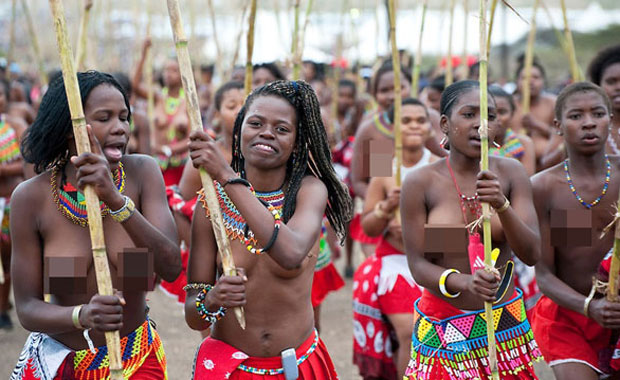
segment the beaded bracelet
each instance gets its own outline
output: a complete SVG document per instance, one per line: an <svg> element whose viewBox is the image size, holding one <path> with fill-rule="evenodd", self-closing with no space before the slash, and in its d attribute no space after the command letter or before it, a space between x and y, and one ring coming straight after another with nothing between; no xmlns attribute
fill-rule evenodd
<svg viewBox="0 0 620 380"><path fill-rule="evenodd" d="M249 233L244 233L244 242L248 251L254 254L259 255L268 251L272 247L275 242L277 238L281 223L281 216L278 210L272 205L268 205L268 209L274 217L275 222L274 226L274 230L270 239L266 245L262 248L258 249L251 244L249 237Z"/></svg>
<svg viewBox="0 0 620 380"><path fill-rule="evenodd" d="M219 320L225 315L226 310L224 307L220 307L216 312L211 312L205 307L204 303L207 293L214 287L206 283L207 286L198 293L196 297L196 308L198 313L201 318L211 324L215 324Z"/></svg>
<svg viewBox="0 0 620 380"><path fill-rule="evenodd" d="M205 283L187 283L182 289L185 291L187 291L191 289L197 290L208 289L208 290L212 289L213 286L209 284Z"/></svg>

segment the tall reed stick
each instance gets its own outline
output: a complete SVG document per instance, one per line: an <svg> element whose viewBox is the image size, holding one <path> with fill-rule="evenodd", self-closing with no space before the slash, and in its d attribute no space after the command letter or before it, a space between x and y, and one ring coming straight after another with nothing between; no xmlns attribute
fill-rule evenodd
<svg viewBox="0 0 620 380"><path fill-rule="evenodd" d="M569 54L567 45L565 37L558 29L555 25L553 21L553 17L549 9L544 1L540 4L547 15L551 28L553 31L559 44L563 51L569 58L570 54Z"/></svg>
<svg viewBox="0 0 620 380"><path fill-rule="evenodd" d="M227 81L229 77L236 64L239 54L240 43L241 41L244 28L244 22L249 4L250 0L246 0L244 3L241 15L239 22L239 25L235 40L235 43L233 57L229 68L225 70L225 78L222 79Z"/></svg>
<svg viewBox="0 0 620 380"><path fill-rule="evenodd" d="M291 50L292 72L292 80L298 80L300 77L301 61L300 63L298 59L299 39L299 16L300 0L295 0L294 5L294 28L292 36Z"/></svg>
<svg viewBox="0 0 620 380"><path fill-rule="evenodd" d="M146 53L145 64L145 76L147 92L147 117L149 129L149 152L141 152L145 154L150 154L151 150L155 145L156 128L155 121L155 101L154 94L153 71L153 51L152 40L151 45ZM152 6L153 3L149 1L147 5L147 22L146 31L147 39L151 39L151 31L152 15L153 11Z"/></svg>
<svg viewBox="0 0 620 380"><path fill-rule="evenodd" d="M332 122L327 127L328 136L336 143L340 142L343 130L337 131L341 134L336 134L335 127L338 117L339 85L341 78L341 71L340 64L342 61L344 40L345 18L346 13L349 8L349 0L343 0L340 15L340 30L337 38L334 64L333 69L333 79L330 86L332 94L331 113Z"/></svg>
<svg viewBox="0 0 620 380"><path fill-rule="evenodd" d="M214 43L216 48L216 57L215 70L218 75L222 75L222 56L223 56L217 33L216 17L213 2L213 0L208 0L208 8L210 17ZM221 79L225 80L224 78Z"/></svg>
<svg viewBox="0 0 620 380"><path fill-rule="evenodd" d="M396 12L394 0L389 0L389 15L390 35L392 62L394 77L394 120L392 121L394 125L394 140L395 146L396 168L395 178L397 187L401 186L402 147L401 124L401 109L402 103L401 82L401 70L399 53L396 41Z"/></svg>
<svg viewBox="0 0 620 380"><path fill-rule="evenodd" d="M486 46L487 54L490 52L491 46L491 39L494 23L498 1L499 0L492 0L491 7L491 11L489 24L488 31Z"/></svg>
<svg viewBox="0 0 620 380"><path fill-rule="evenodd" d="M253 67L252 60L254 44L254 31L257 5L256 0L251 0L250 10L250 14L248 20L247 44L246 63L246 68L244 88L246 96L251 92L252 86Z"/></svg>
<svg viewBox="0 0 620 380"><path fill-rule="evenodd" d="M308 0L305 13L304 19L304 23L302 28L299 42L298 55L298 60L301 64L304 49L305 45L305 40L307 28L309 24L310 16L312 9L314 1L312 0Z"/></svg>
<svg viewBox="0 0 620 380"><path fill-rule="evenodd" d="M535 0L533 10L531 21L531 26L528 38L525 57L524 76L522 83L522 113L526 114L530 112L530 107L531 97L530 86L531 70L533 63L533 52L536 34L536 15L539 5L539 0Z"/></svg>
<svg viewBox="0 0 620 380"><path fill-rule="evenodd" d="M47 75L45 71L43 60L42 61L37 35L34 28L31 15L28 7L27 0L21 0L22 7L22 11L26 19L28 32L30 37L31 43L33 50L34 57L37 64L38 71L40 84L42 87L48 84L48 80Z"/></svg>
<svg viewBox="0 0 620 380"><path fill-rule="evenodd" d="M424 0L422 6L422 17L420 26L420 30L418 38L418 43L416 53L414 59L414 63L412 73L412 78L411 97L416 98L418 97L418 92L420 71L422 59L422 41L424 29L426 14L428 6L428 0Z"/></svg>
<svg viewBox="0 0 620 380"><path fill-rule="evenodd" d="M462 72L465 78L467 78L469 73L469 68L467 60L467 53L468 31L468 15L469 11L468 0L463 0L464 13L463 48L461 67Z"/></svg>
<svg viewBox="0 0 620 380"><path fill-rule="evenodd" d="M90 151L90 145L76 72L74 65L74 59L69 42L62 0L49 0L53 16L61 62L62 72L68 103L70 110L76 147L79 155ZM87 186L84 190L94 265L98 290L100 295L113 295L113 288L109 268L104 236L99 200L92 186ZM123 373L120 348L120 340L119 331L110 331L105 333L106 343L108 351L111 380L123 380Z"/></svg>
<svg viewBox="0 0 620 380"><path fill-rule="evenodd" d="M480 4L479 8L480 14L479 30L480 60L479 80L480 88L480 123L479 132L481 143L481 161L480 165L482 172L489 169L488 150L488 91L487 76L488 70L487 31L487 0L480 0ZM484 302L487 325L487 331L489 362L489 366L493 380L499 380L499 375L497 361L497 348L495 339L494 322L494 315L491 302ZM493 268L491 249L492 251L491 228L490 217L491 219L490 207L488 203L482 202L483 226L484 262L487 268Z"/></svg>
<svg viewBox="0 0 620 380"><path fill-rule="evenodd" d="M620 300L618 293L618 279L620 271L620 220L615 220L615 231L612 255L609 273L609 279L606 296L607 300L611 302L619 302ZM618 203L618 207L620 207L620 194L619 196Z"/></svg>
<svg viewBox="0 0 620 380"><path fill-rule="evenodd" d="M14 57L15 41L15 35L16 13L16 0L12 0L11 13L11 18L9 30L9 46L7 56L7 67L5 73L7 80L10 80L11 65L13 61Z"/></svg>
<svg viewBox="0 0 620 380"><path fill-rule="evenodd" d="M571 30L568 22L567 11L566 7L565 0L560 0L562 11L564 23L564 29L565 37L567 52L569 56L569 60L570 64L572 80L575 82L583 80L579 66L577 61L574 43Z"/></svg>
<svg viewBox="0 0 620 380"><path fill-rule="evenodd" d="M88 26L90 11L93 5L93 0L84 0L84 7L81 18L80 23L80 27L78 36L78 40L76 52L76 67L77 71L81 71L83 69L86 52Z"/></svg>
<svg viewBox="0 0 620 380"><path fill-rule="evenodd" d="M450 0L450 22L449 26L448 47L447 59L446 64L445 83L446 87L450 86L453 82L453 66L452 62L453 46L453 34L454 18L455 4L455 0Z"/></svg>
<svg viewBox="0 0 620 380"><path fill-rule="evenodd" d="M180 70L183 87L186 95L186 99L191 128L194 131L203 129L197 92L188 49L188 41L184 33L179 4L179 0L167 0L168 12L173 33ZM231 251L230 244L223 223L219 202L213 184L213 180L209 175L202 167L199 171L203 188L205 192L205 196L211 215L211 221L216 239L218 250L221 256L223 269L225 275L232 276L237 275ZM234 310L235 315L242 329L245 329L245 320L242 307L236 307Z"/></svg>

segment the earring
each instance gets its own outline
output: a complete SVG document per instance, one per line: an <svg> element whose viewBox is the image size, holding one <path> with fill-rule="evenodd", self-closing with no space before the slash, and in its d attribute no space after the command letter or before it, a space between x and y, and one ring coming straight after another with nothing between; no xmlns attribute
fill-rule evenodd
<svg viewBox="0 0 620 380"><path fill-rule="evenodd" d="M493 141L493 144L495 148L500 149L501 147L502 146L495 141Z"/></svg>
<svg viewBox="0 0 620 380"><path fill-rule="evenodd" d="M440 148L441 146L442 150L448 141L448 139L446 135L444 135L444 136L440 142Z"/></svg>

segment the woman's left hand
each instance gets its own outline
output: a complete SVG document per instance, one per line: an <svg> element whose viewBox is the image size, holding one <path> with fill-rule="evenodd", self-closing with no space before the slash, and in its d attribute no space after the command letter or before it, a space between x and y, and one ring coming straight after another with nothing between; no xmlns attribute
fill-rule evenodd
<svg viewBox="0 0 620 380"><path fill-rule="evenodd" d="M71 157L71 161L75 166L77 170L76 177L77 182L76 186L83 191L85 187L89 185L93 187L100 201L104 202L110 209L115 210L121 208L125 201L119 192L113 180L109 164L103 152L99 142L94 134L90 125L87 126L88 135L92 152L87 152L80 155Z"/></svg>
<svg viewBox="0 0 620 380"><path fill-rule="evenodd" d="M492 171L482 171L477 175L476 192L480 202L486 202L496 209L501 207L504 205L506 198L502 191L500 183L497 176Z"/></svg>
<svg viewBox="0 0 620 380"><path fill-rule="evenodd" d="M221 152L215 140L211 138L207 132L201 131L193 131L190 135L189 152L194 168L204 168L211 177L221 183L225 182L232 177L237 175L232 169Z"/></svg>

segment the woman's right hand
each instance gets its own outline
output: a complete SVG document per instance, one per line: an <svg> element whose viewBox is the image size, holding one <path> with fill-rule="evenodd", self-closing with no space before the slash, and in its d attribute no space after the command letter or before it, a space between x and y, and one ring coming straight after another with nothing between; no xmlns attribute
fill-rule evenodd
<svg viewBox="0 0 620 380"><path fill-rule="evenodd" d="M589 306L588 311L589 316L597 322L602 327L610 329L620 329L620 303L610 302L603 298L600 299L592 300Z"/></svg>
<svg viewBox="0 0 620 380"><path fill-rule="evenodd" d="M94 329L101 332L121 330L123 323L123 308L125 301L121 292L116 292L115 295L105 296L97 294L92 297L89 303L84 305L81 310L79 316L80 324L87 329Z"/></svg>
<svg viewBox="0 0 620 380"><path fill-rule="evenodd" d="M401 191L400 188L392 188L388 193L386 199L382 201L381 210L388 214L392 213L398 208L400 201L400 195Z"/></svg>
<svg viewBox="0 0 620 380"><path fill-rule="evenodd" d="M221 306L227 309L237 307L244 306L246 302L245 284L247 279L242 268L237 268L238 275L234 276L221 276L217 281L214 287L208 292L205 305L209 311L216 312Z"/></svg>
<svg viewBox="0 0 620 380"><path fill-rule="evenodd" d="M499 286L501 278L499 273L492 273L484 269L478 269L470 278L468 285L468 291L476 295L484 301L487 302L493 302L497 300L495 296Z"/></svg>

